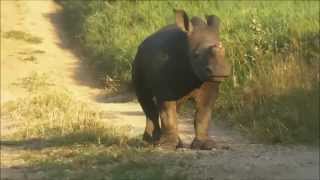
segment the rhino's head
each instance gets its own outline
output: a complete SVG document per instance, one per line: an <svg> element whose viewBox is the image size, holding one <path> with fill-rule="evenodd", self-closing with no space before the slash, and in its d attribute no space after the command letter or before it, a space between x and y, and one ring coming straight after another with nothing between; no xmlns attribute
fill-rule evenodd
<svg viewBox="0 0 320 180"><path fill-rule="evenodd" d="M213 15L206 16L206 22L198 17L193 17L190 22L186 12L182 10L174 10L176 18L176 25L183 31L187 34L189 46L189 58L191 66L194 72L198 78L202 81L208 81L219 82L227 78L230 74L230 65L226 62L224 58L225 52L224 48L219 38L219 24L220 20L217 16Z"/></svg>

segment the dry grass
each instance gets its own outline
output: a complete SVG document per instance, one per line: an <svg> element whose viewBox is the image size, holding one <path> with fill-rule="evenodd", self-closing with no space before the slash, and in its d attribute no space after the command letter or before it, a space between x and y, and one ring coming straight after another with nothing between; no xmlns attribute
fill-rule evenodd
<svg viewBox="0 0 320 180"><path fill-rule="evenodd" d="M60 144L63 143L84 143L107 144L125 145L134 141L129 140L128 134L130 131L130 127L118 127L106 126L101 120L102 113L95 106L84 103L78 100L74 97L66 90L61 87L55 87L47 74L32 73L31 75L24 78L14 85L24 88L29 92L29 96L24 98L19 99L5 103L2 107L2 117L5 117L6 121L13 122L17 125L15 132L9 135L5 138L11 141L19 141L35 139L41 139Z"/></svg>
<svg viewBox="0 0 320 180"><path fill-rule="evenodd" d="M42 90L47 90L49 87L54 86L54 82L53 84L48 74L44 73L31 72L30 75L27 76L18 80L18 81L13 83L15 86L23 88L30 93L33 93Z"/></svg>
<svg viewBox="0 0 320 180"><path fill-rule="evenodd" d="M34 44L38 44L42 43L42 38L38 37L28 33L21 31L11 30L13 31L9 31L3 34L4 38L19 40L20 40L30 43Z"/></svg>
<svg viewBox="0 0 320 180"><path fill-rule="evenodd" d="M289 58L285 61L279 60L278 62L268 66L260 65L261 69L253 74L252 79L247 83L243 89L239 88L235 90L233 95L229 97L227 101L233 104L224 106L230 107L227 112L223 111L221 113L224 119L228 120L235 126L241 129L249 137L254 140L262 141L270 143L300 143L305 144L312 143L319 144L319 69L315 68L313 64L307 64L302 61L298 62Z"/></svg>

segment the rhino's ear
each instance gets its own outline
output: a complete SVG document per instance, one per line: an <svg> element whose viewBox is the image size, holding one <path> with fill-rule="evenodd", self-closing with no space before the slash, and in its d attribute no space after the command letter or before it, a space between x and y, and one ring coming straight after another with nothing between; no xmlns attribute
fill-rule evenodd
<svg viewBox="0 0 320 180"><path fill-rule="evenodd" d="M174 9L176 25L182 30L186 32L191 32L192 28L192 26L190 22L189 23L189 19L188 16L184 10L176 9Z"/></svg>
<svg viewBox="0 0 320 180"><path fill-rule="evenodd" d="M220 20L217 16L213 15L206 15L207 25L211 28L215 30L217 32L219 32Z"/></svg>

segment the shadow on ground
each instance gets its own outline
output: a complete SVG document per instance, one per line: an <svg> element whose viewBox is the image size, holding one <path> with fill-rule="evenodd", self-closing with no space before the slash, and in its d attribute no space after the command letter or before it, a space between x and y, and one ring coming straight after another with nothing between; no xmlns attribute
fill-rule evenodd
<svg viewBox="0 0 320 180"><path fill-rule="evenodd" d="M141 139L140 135L136 137L129 137L125 131L130 131L126 128L113 129L106 129L98 130L100 129L77 132L63 135L52 136L48 138L37 138L14 140L10 139L2 138L1 142L1 146L9 147L19 149L40 150L53 147L64 147L76 145L91 145L112 146L114 145L119 146L144 147L144 144ZM100 131L108 131L106 132L98 132Z"/></svg>
<svg viewBox="0 0 320 180"><path fill-rule="evenodd" d="M63 17L61 11L57 11L59 12L44 14L43 16L48 19L50 23L54 26L56 35L59 39L58 43L57 41L57 46L63 49L65 49L71 52L79 61L79 65L75 72L74 73L74 78L78 83L80 85L88 86L94 88L102 88L102 85L100 85L94 76L93 68L89 66L80 47L74 42L72 42L72 38L68 36L68 34L64 31L62 30L64 29L63 24Z"/></svg>
<svg viewBox="0 0 320 180"><path fill-rule="evenodd" d="M8 167L1 166L1 169L4 173L1 179L8 177L15 179L53 179L104 179L107 177L114 179L143 179L141 180L154 179L159 180L163 179L174 180L185 179L185 175L179 169L181 168L179 162L187 159L186 155L177 153L173 151L164 151L151 148L145 145L139 140L135 138L113 137L109 137L100 144L94 139L90 139L87 134L72 134L64 136L50 138L48 139L33 139L16 141L8 140L1 141L1 148L7 153L20 151L21 155L17 158L22 159L26 162L16 166ZM174 168L178 168L169 174L165 172Z"/></svg>

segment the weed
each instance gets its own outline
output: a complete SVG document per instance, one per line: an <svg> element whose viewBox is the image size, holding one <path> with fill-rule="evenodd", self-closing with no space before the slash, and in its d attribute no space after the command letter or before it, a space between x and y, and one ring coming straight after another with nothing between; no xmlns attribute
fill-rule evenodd
<svg viewBox="0 0 320 180"><path fill-rule="evenodd" d="M43 50L34 50L30 53L35 54L44 54L46 52Z"/></svg>
<svg viewBox="0 0 320 180"><path fill-rule="evenodd" d="M55 84L47 82L49 81L49 77L47 74L43 73L42 74L35 72L33 72L28 76L20 79L16 82L12 84L15 85L19 87L21 87L25 89L29 92L31 93L36 91L46 89L50 86L52 86Z"/></svg>
<svg viewBox="0 0 320 180"><path fill-rule="evenodd" d="M25 51L19 52L17 53L23 57L18 58L23 61L28 62L38 63L36 56L36 55L40 54L44 54L46 52L42 50L34 50L30 51Z"/></svg>
<svg viewBox="0 0 320 180"><path fill-rule="evenodd" d="M12 30L13 31L9 31L5 33L4 34L4 38L19 40L21 40L25 41L29 43L36 44L42 43L42 39L39 37L34 36L28 33L22 31L18 31Z"/></svg>
<svg viewBox="0 0 320 180"><path fill-rule="evenodd" d="M39 54L43 54L46 52L42 50L26 50L24 51L18 52L18 54L23 55L32 55Z"/></svg>
<svg viewBox="0 0 320 180"><path fill-rule="evenodd" d="M32 56L25 57L21 60L25 61L32 62L36 63L37 61L37 60L35 56L31 55Z"/></svg>

